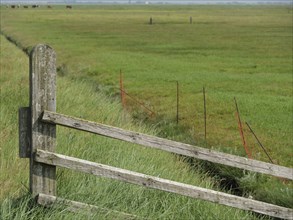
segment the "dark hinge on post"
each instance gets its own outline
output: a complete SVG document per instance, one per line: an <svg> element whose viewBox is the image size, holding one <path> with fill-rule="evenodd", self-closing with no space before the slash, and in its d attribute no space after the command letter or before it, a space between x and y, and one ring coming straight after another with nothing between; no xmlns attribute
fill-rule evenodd
<svg viewBox="0 0 293 220"><path fill-rule="evenodd" d="M28 107L23 107L19 108L19 157L22 158L30 158L31 152L31 145L30 138L31 134L30 117L30 108Z"/></svg>

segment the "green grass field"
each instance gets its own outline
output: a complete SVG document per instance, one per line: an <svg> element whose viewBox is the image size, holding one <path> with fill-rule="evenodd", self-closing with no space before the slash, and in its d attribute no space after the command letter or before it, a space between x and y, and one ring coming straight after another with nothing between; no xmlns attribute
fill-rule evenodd
<svg viewBox="0 0 293 220"><path fill-rule="evenodd" d="M292 9L284 6L155 6L148 7L127 6L79 6L70 11L61 7L34 9L1 9L1 31L15 40L21 47L29 49L36 44L41 42L49 44L57 51L59 65L63 73L79 79L89 79L103 86L107 93L114 95L119 93L119 70L123 72L126 91L155 111L157 115L156 122L160 124L162 118L169 123L176 119L176 81L180 82L180 125L188 128L196 144L202 144L204 139L204 125L202 87L205 86L207 91L207 145L217 149L235 153L241 155L246 155L241 143L235 116L235 108L233 97L237 98L242 119L249 122L275 162L281 165L292 166L292 79ZM269 161L257 143L245 126L245 133L254 158ZM128 99L128 107L143 111L132 100ZM193 16L193 24L189 24L189 16ZM150 16L153 18L153 25L148 24Z"/></svg>
<svg viewBox="0 0 293 220"><path fill-rule="evenodd" d="M74 214L57 206L51 209L45 209L34 205L27 190L29 169L28 160L18 158L17 110L19 106L28 106L28 57L1 35L1 73L0 77L1 83L1 113L0 134L1 140L0 159L0 219L6 220L25 219L123 219L113 213L95 213L91 214L84 212ZM59 168L57 174L57 192L60 197L93 204L103 208L125 212L152 219L261 219L251 213L173 194L115 181L74 172ZM58 127L57 134L57 152L89 160L148 174L208 188L219 189L219 185L214 179L198 169L193 168L182 160L172 154L152 149L145 148L119 141L109 139L65 128ZM97 92L92 82L72 80L66 77L58 77L57 83L58 87L57 97L58 111L68 114L137 131L155 135L158 131L140 124L134 123L129 115L122 111L120 104L117 100L112 100L103 93Z"/></svg>
<svg viewBox="0 0 293 220"><path fill-rule="evenodd" d="M177 140L245 156L238 131L233 98L237 99L243 121L248 121L276 163L292 167L293 130L292 123L292 9L284 6L149 6L99 6L93 7L79 6L67 11L61 7L30 9L8 9L1 7L1 32L12 39L22 49L29 50L38 43L47 43L56 50L59 69L57 111L63 113L129 129L158 135ZM277 179L231 169L214 167L199 173L198 168L205 165L195 163L193 167L172 155L104 139L59 128L58 133L58 152L166 178L196 185L221 188L220 179L237 180L237 189L246 196L251 195L256 199L292 208L292 181L285 184ZM58 195L63 197L153 218L170 219L195 217L199 219L252 219L251 214L204 202L200 202L182 197L145 189L124 184L59 170L62 183L58 187ZM27 184L28 166L26 161L18 159L17 138L17 107L28 105L28 58L1 37L1 132L0 193L1 215L9 219L31 218L32 214L26 209L27 197L22 197L19 203L12 200L23 195ZM128 114L122 111L118 98L120 68L124 75L124 86L127 92L155 111L157 117L147 120L152 129L140 122L136 126ZM249 146L253 149L253 157L264 161L268 160L245 126L245 132ZM143 119L148 114L131 100L127 98L127 105L133 117ZM204 141L204 130L202 88L204 84L207 92L207 142ZM34 218L63 218L62 213L45 211L36 208ZM180 126L176 126L176 81L180 82ZM68 219L81 217L65 213ZM153 18L154 25L148 25L149 17ZM78 180L74 184L69 180L76 176ZM189 24L189 16L193 16L193 24ZM207 177L206 171L214 175Z"/></svg>

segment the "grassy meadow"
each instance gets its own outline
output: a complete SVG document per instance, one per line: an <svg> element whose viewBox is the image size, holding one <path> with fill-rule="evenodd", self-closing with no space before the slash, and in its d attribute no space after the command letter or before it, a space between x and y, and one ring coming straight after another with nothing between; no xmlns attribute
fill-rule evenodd
<svg viewBox="0 0 293 220"><path fill-rule="evenodd" d="M13 219L124 219L111 212L99 212L91 214L84 212L75 214L56 206L51 209L45 209L34 205L28 192L28 174L29 170L28 159L18 159L17 111L19 106L28 106L28 57L20 50L1 36L1 112L0 135L1 139L0 160L0 220ZM150 189L104 178L98 178L91 175L82 174L59 168L57 172L57 194L61 197L96 205L100 207L135 214L142 218L159 219L263 219L251 213L173 194ZM64 154L131 170L213 189L220 189L219 185L214 179L198 169L193 168L183 160L171 154L152 149L144 148L131 144L65 128L58 127L57 134L57 152ZM159 131L133 121L130 116L121 109L120 103L116 100L111 100L107 95L96 91L95 84L88 81L79 81L64 77L58 77L57 83L58 89L57 93L58 111L68 114L137 131L155 135ZM79 106L77 109L72 106Z"/></svg>
<svg viewBox="0 0 293 220"><path fill-rule="evenodd" d="M288 6L145 6L76 6L71 10L56 6L51 9L44 8L36 9L1 9L1 31L16 41L18 45L27 50L39 43L47 43L57 51L59 68L62 73L78 79L88 79L102 85L107 94L115 95L119 94L119 70L123 72L125 90L156 113L155 122L168 130L168 124L176 121L176 81L179 81L180 93L179 113L180 126L188 128L185 132L189 132L194 143L245 156L245 152L241 143L235 113L234 96L238 101L242 121L248 121L275 162L281 165L292 166L292 108L292 9ZM244 126L246 137L255 159L269 161L246 127ZM206 86L207 106L207 139L205 144L204 135L203 96L202 86ZM141 107L128 98L127 106L142 115L148 115ZM173 139L186 140L175 133ZM193 16L193 24L189 24L189 16ZM153 20L153 25L148 24L151 16Z"/></svg>
<svg viewBox="0 0 293 220"><path fill-rule="evenodd" d="M132 130L161 136L244 156L245 152L242 146L235 114L234 96L237 100L242 120L248 121L276 164L292 167L293 134L292 71L292 8L284 6L119 6L74 6L71 11L61 6L51 8L19 9L1 8L1 33L9 38L25 51L30 51L33 46L39 43L47 43L57 51L58 70L57 111L63 113ZM165 178L215 189L223 189L223 181L230 188L229 180L237 180L236 189L240 195L252 196L256 199L292 208L292 181L284 183L278 179L252 173L190 161L165 153L58 127L57 152ZM24 159L18 159L17 126L17 107L28 105L28 58L1 35L1 94L0 207L0 219L30 219L34 218L53 219L70 219L91 218L84 214L74 215L67 212L47 211L37 207L31 213L27 208L30 202L26 187L28 183L28 162ZM122 183L75 173L61 169L58 172L58 195L65 198L81 201L154 219L246 219L263 218L250 213L154 190L150 190ZM125 90L156 112L156 117L145 120L149 114L128 97L127 104L128 112L123 111L119 102L119 69L123 72ZM254 158L268 162L268 159L246 127L244 129L248 144L252 149ZM207 140L204 142L203 98L202 86L206 87L207 105ZM176 80L180 86L180 123L176 126ZM113 219L97 212L98 219ZM147 24L151 16L154 25ZM190 15L194 23L189 24ZM73 176L78 181L72 182Z"/></svg>

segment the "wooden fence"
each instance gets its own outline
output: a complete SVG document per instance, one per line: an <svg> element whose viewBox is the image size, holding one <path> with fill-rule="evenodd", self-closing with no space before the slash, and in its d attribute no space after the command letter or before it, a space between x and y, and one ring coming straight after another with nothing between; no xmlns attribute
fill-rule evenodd
<svg viewBox="0 0 293 220"><path fill-rule="evenodd" d="M30 158L30 190L33 196L36 196L38 203L47 206L60 202L69 206L70 210L76 211L81 208L88 208L92 210L102 210L100 208L90 205L64 199L58 198L56 194L56 167L59 166L77 171L118 180L147 187L178 194L255 212L275 217L287 219L293 219L293 210L291 209L246 198L164 179L101 164L79 159L55 153L56 137L56 125L59 125L137 144L170 152L216 163L293 180L293 169L259 161L223 153L161 138L140 133L129 131L114 127L84 120L56 113L56 55L53 49L46 45L37 45L32 51L30 55L30 106L19 109L19 146L20 158ZM119 212L120 215L136 218L137 217L126 213Z"/></svg>

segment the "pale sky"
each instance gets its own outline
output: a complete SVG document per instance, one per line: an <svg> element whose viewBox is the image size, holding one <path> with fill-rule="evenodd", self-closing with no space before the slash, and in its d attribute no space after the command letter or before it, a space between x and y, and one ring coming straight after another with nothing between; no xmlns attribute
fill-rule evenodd
<svg viewBox="0 0 293 220"><path fill-rule="evenodd" d="M0 0L2 4L17 3L22 3L33 4L37 3L40 4L53 3L57 4L72 3L92 3L90 4L97 3L109 3L127 4L132 3L130 4L142 3L155 4L159 3L178 4L271 4L292 4L293 0L180 0L182 1L176 0Z"/></svg>

